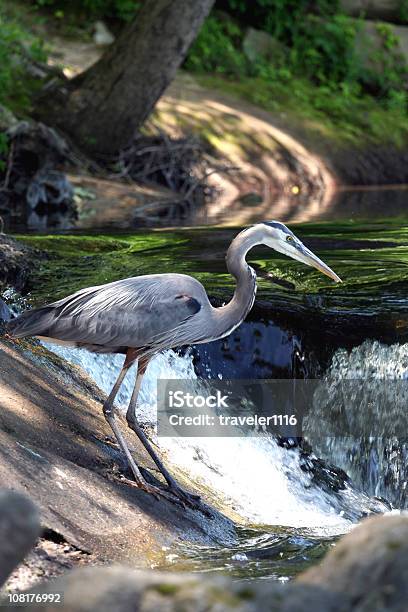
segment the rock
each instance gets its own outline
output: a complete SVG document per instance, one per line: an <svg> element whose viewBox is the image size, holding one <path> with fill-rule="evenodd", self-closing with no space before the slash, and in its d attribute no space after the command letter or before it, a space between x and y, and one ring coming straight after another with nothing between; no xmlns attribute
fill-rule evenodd
<svg viewBox="0 0 408 612"><path fill-rule="evenodd" d="M272 612L345 612L349 610L347 606L348 602L344 595L331 592L330 586L319 586L296 583L292 582L286 586L284 591L281 594L281 600L278 605L270 606L270 595L267 594L267 589L265 589L265 603L259 610L269 610Z"/></svg>
<svg viewBox="0 0 408 612"><path fill-rule="evenodd" d="M66 176L61 172L56 170L52 170L44 168L37 172L29 183L26 194L26 200L30 208L34 209L41 204L48 204L56 207L60 205L70 207L73 199L73 188Z"/></svg>
<svg viewBox="0 0 408 612"><path fill-rule="evenodd" d="M395 516L389 515L367 519L350 533L341 539L335 548L326 556L321 564L305 572L297 579L297 583L325 587L338 594L347 593L354 610L365 612L394 611L405 611L408 598L408 515Z"/></svg>
<svg viewBox="0 0 408 612"><path fill-rule="evenodd" d="M233 610L238 612L255 609L253 600L257 595L246 586L232 583L226 578L221 578L209 580L198 574L193 575L142 571L137 571L124 567L116 566L101 568L87 568L73 571L54 581L41 585L29 591L40 593L53 593L62 592L64 599L64 609L81 612L112 612L133 612L140 609L146 612L185 610L192 610L199 612L209 610ZM31 610L45 610L58 609L51 606L42 606L30 605ZM279 591L279 585L275 585Z"/></svg>
<svg viewBox="0 0 408 612"><path fill-rule="evenodd" d="M0 586L3 584L12 571L31 549L40 533L40 525L38 512L35 506L25 495L9 490L0 490Z"/></svg>
<svg viewBox="0 0 408 612"><path fill-rule="evenodd" d="M340 7L346 14L354 17L358 17L362 14L369 19L381 19L393 21L397 21L402 20L401 7L401 0L340 0Z"/></svg>
<svg viewBox="0 0 408 612"><path fill-rule="evenodd" d="M339 603L344 603L344 598L332 595L326 588L303 585L283 586L274 581L262 581L257 584L240 583L221 576L209 578L201 574L180 574L151 571L139 571L119 566L100 568L88 568L75 570L58 579L30 588L29 593L63 593L64 607L72 612L111 612L132 612L139 610L146 612L177 612L182 610L200 612L208 611L221 612L228 610L239 612L253 612L261 610L270 610L276 612L303 612L307 610L323 610L327 612L339 612ZM31 604L29 610L49 611L58 609L57 607Z"/></svg>
<svg viewBox="0 0 408 612"><path fill-rule="evenodd" d="M65 175L59 168L64 164L78 162L74 158L66 141L54 130L41 123L30 121L21 121L11 126L6 132L10 143L10 157L7 169L7 184L0 194L0 212L3 216L7 227L15 228L15 224L24 226L29 225L30 216L35 210L41 217L50 214L58 214L66 221L66 225L72 224L76 216L76 209L73 198L73 189Z"/></svg>
<svg viewBox="0 0 408 612"><path fill-rule="evenodd" d="M392 58L395 64L408 66L408 27L395 25L376 21L371 21L365 20L358 31L356 38L356 53L359 60L362 64L364 68L382 72L384 68L381 57L382 53ZM396 41L396 47L387 51L384 46L384 40L390 36L395 37Z"/></svg>
<svg viewBox="0 0 408 612"><path fill-rule="evenodd" d="M42 253L24 245L9 237L0 233L0 289L4 289L9 286L20 292L25 286L30 272L34 265L43 257Z"/></svg>
<svg viewBox="0 0 408 612"><path fill-rule="evenodd" d="M1 399L0 448L7 449L0 463L0 480L4 485L28 492L31 498L40 508L43 526L62 536L68 543L89 554L97 561L124 563L139 568L165 562L165 548L181 542L201 544L208 546L218 544L228 545L236 542L235 526L229 519L214 509L209 509L210 516L152 496L127 484L120 476L128 474L123 456L111 439L111 432L103 416L101 402L105 398L94 384L76 368L64 362L38 345L2 340L0 344L0 395ZM147 478L154 479L155 470L150 457L135 437L129 436L129 443L135 459ZM182 473L174 470L175 477L191 491L191 484L183 479ZM122 422L120 426L125 431L126 425Z"/></svg>
<svg viewBox="0 0 408 612"><path fill-rule="evenodd" d="M252 28L248 28L243 41L243 50L245 55L251 62L255 62L260 59L268 61L276 61L278 57L280 57L284 51L284 46L271 35L263 31Z"/></svg>
<svg viewBox="0 0 408 612"><path fill-rule="evenodd" d="M100 46L106 46L110 45L114 42L115 38L112 33L111 33L103 21L97 21L94 25L94 30L93 39L96 44Z"/></svg>

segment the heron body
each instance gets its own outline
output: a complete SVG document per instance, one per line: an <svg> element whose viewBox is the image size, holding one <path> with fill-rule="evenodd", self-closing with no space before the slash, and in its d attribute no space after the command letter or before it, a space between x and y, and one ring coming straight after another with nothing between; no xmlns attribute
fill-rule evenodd
<svg viewBox="0 0 408 612"><path fill-rule="evenodd" d="M36 336L85 348L93 352L122 353L126 355L122 370L104 406L104 414L129 462L137 486L151 493L192 505L198 504L197 499L180 488L163 465L138 424L136 417L136 403L144 372L151 357L162 350L188 345L213 341L228 335L243 321L253 305L256 292L256 273L246 262L247 251L259 244L264 244L299 261L315 267L338 282L339 278L329 267L303 245L285 225L274 221L255 225L240 232L230 245L226 258L227 269L236 279L235 292L229 304L216 308L212 306L202 284L193 277L182 274L158 274L133 277L94 287L89 287L48 305L24 313L9 324L9 331L14 337ZM168 483L168 490L146 483L133 459L115 419L114 399L129 368L136 360L138 365L136 382L127 413L128 426L135 431Z"/></svg>

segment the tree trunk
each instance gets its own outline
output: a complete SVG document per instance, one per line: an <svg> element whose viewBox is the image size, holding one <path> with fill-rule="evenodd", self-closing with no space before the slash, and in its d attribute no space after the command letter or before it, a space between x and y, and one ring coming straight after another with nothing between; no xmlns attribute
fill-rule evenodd
<svg viewBox="0 0 408 612"><path fill-rule="evenodd" d="M117 40L97 63L69 83L63 92L42 100L37 112L45 121L58 126L71 135L78 145L95 155L110 155L117 152L126 145L151 112L156 102L175 75L177 69L184 59L190 46L214 3L214 0L145 0L134 21L127 26Z"/></svg>

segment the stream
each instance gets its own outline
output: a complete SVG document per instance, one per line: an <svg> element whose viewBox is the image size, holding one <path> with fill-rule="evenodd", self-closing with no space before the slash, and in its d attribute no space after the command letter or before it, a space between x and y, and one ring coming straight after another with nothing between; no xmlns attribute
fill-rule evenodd
<svg viewBox="0 0 408 612"><path fill-rule="evenodd" d="M154 429L156 417L157 378L189 379L196 390L207 379L330 379L334 394L342 381L364 380L378 413L376 428L363 436L330 435L330 423L337 421L335 394L325 403L317 398L304 420L305 444L291 441L279 442L269 433L249 437L205 438L155 438L169 465L173 464L217 500L220 509L231 508L239 521L239 540L233 548L189 546L168 550L165 568L178 571L223 572L244 580L270 578L285 582L317 560L363 517L372 512L395 512L408 507L408 435L406 425L406 401L400 401L401 387L394 383L408 379L408 221L401 216L408 194L399 191L392 208L396 216L383 220L376 211L370 218L358 195L353 194L349 207L334 221L325 217L289 227L345 280L340 286L315 271L262 247L253 250L247 259L259 275L256 305L246 321L227 338L208 344L159 355L149 364L142 387L138 410L139 420ZM18 235L19 239L48 252L50 256L35 273L28 301L33 305L53 301L84 286L96 285L127 276L170 271L192 274L203 283L216 306L231 297L234 280L225 272L224 253L237 229L219 226L118 232L105 229L92 234L80 232ZM111 389L124 357L119 355L99 355L48 343L50 349L85 370L106 393ZM393 419L401 419L398 431L391 437L385 436L382 420L391 410ZM125 407L132 389L132 374L128 375L117 398L118 405ZM371 197L385 205L384 192L374 192ZM349 419L357 420L356 409L351 398Z"/></svg>

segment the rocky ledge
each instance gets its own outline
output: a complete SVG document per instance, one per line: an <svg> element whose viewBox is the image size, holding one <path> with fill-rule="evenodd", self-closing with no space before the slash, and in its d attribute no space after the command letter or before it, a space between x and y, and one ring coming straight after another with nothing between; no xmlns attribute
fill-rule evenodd
<svg viewBox="0 0 408 612"><path fill-rule="evenodd" d="M195 510L154 497L128 484L127 466L103 417L101 405L103 398L98 388L78 369L67 364L35 342L11 342L5 337L0 343L0 448L4 450L0 464L0 482L5 487L26 493L39 507L43 532L37 556L39 563L45 551L54 563L50 563L46 573L51 576L60 573L58 550L52 551L52 543L60 543L76 552L78 564L88 563L123 562L138 567L149 567L163 562L167 548L180 541L205 544L232 543L235 539L235 529L232 521L203 503L202 510ZM145 476L155 482L157 469L136 438L129 437L130 447ZM188 486L181 473L176 473L177 480ZM122 430L127 431L126 423L121 423ZM36 580L34 575L28 582L32 584Z"/></svg>

